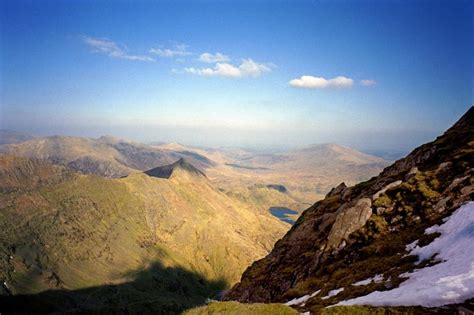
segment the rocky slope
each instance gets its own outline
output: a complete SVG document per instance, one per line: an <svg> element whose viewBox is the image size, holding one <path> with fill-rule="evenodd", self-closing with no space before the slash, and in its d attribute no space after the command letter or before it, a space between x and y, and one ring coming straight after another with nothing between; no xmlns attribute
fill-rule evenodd
<svg viewBox="0 0 474 315"><path fill-rule="evenodd" d="M205 298L236 282L249 263L267 254L275 242L289 227L267 213L216 190L204 174L183 160L165 167L170 170L170 177L160 178L143 173L135 173L125 178L113 179L92 175L83 175L58 165L53 165L43 160L0 156L0 313L18 311L41 313L75 311L94 311L177 312L193 305L203 303Z"/></svg>
<svg viewBox="0 0 474 315"><path fill-rule="evenodd" d="M247 269L237 285L225 295L225 299L246 302L287 302L300 311L320 312L323 307L370 293L377 290L384 291L397 287L407 278L406 272L436 264L436 257L429 257L418 263L416 255L412 255L407 245L417 240L420 247L432 242L439 234L425 234L425 229L441 222L462 205L474 198L474 108L472 108L451 128L434 141L421 146L407 156L388 167L378 176L352 187L341 184L330 191L324 199L318 202L304 212L289 232L277 243L270 254ZM363 285L354 285L362 281Z"/></svg>

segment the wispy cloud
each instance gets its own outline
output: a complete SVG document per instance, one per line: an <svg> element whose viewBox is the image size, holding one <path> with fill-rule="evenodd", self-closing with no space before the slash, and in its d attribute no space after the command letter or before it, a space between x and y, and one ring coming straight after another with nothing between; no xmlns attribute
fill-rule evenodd
<svg viewBox="0 0 474 315"><path fill-rule="evenodd" d="M109 56L114 58L125 59L135 61L144 61L151 62L155 61L153 58L145 55L133 55L128 53L125 46L121 47L116 43L108 39L100 38L96 38L87 36L83 36L82 39L84 43L91 47L93 52L105 54Z"/></svg>
<svg viewBox="0 0 474 315"><path fill-rule="evenodd" d="M376 81L371 79L363 79L365 80L360 80L360 84L363 86L369 87L372 86L376 85Z"/></svg>
<svg viewBox="0 0 474 315"><path fill-rule="evenodd" d="M243 59L241 64L238 67L228 63L216 63L215 68L185 68L184 71L188 73L203 76L220 76L236 78L245 77L258 77L264 73L271 72L273 67L276 67L272 64L266 64L258 63L249 58L247 59Z"/></svg>
<svg viewBox="0 0 474 315"><path fill-rule="evenodd" d="M184 44L177 44L172 48L150 48L149 53L156 55L160 57L168 58L181 57L192 55L192 53L187 50L188 46Z"/></svg>
<svg viewBox="0 0 474 315"><path fill-rule="evenodd" d="M214 54L205 52L206 53L202 53L199 58L200 61L206 63L211 63L226 62L230 61L230 58L226 55L222 54L218 52Z"/></svg>
<svg viewBox="0 0 474 315"><path fill-rule="evenodd" d="M294 80L289 81L289 85L296 88L318 89L331 88L348 88L352 87L354 83L353 79L343 76L339 76L332 79L326 79L322 77L317 77L305 75L297 79L292 79Z"/></svg>

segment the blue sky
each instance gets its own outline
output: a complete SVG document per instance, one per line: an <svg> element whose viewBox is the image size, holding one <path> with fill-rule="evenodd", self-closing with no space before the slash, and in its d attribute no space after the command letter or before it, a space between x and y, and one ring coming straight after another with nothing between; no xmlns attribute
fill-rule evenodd
<svg viewBox="0 0 474 315"><path fill-rule="evenodd" d="M0 44L0 127L43 135L58 134L89 136L108 134L145 141L167 141L212 146L281 147L326 142L336 142L364 149L409 149L431 139L454 123L473 103L473 6L471 1L124 1L25 1L2 0L0 6L1 31Z"/></svg>

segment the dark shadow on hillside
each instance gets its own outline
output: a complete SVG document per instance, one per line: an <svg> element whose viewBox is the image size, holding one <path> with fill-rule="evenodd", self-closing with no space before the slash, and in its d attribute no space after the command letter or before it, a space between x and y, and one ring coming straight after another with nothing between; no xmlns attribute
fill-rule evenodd
<svg viewBox="0 0 474 315"><path fill-rule="evenodd" d="M0 314L45 314L58 313L81 314L87 313L104 314L176 314L193 307L203 304L208 297L213 297L228 286L224 280L210 281L206 279L201 275L178 267L167 268L157 261L149 268L132 272L130 276L135 280L117 285L106 285L76 290L50 290L31 295L0 296Z"/></svg>
<svg viewBox="0 0 474 315"><path fill-rule="evenodd" d="M204 173L189 163L183 158L180 158L179 160L171 164L154 168L144 172L148 176L160 178L169 179L175 170L179 168L188 172L192 174L198 175L206 177Z"/></svg>

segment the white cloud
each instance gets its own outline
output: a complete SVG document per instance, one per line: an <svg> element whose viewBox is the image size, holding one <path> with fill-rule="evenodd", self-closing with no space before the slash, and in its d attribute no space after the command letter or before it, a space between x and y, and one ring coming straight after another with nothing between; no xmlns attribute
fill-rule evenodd
<svg viewBox="0 0 474 315"><path fill-rule="evenodd" d="M214 68L195 68L193 67L189 68L185 68L184 71L189 73L198 75L203 76L214 76L237 77L241 77L241 71L236 67L230 64L226 63L217 63Z"/></svg>
<svg viewBox="0 0 474 315"><path fill-rule="evenodd" d="M191 55L193 54L187 50L188 46L184 44L178 44L171 48L152 48L148 51L152 54L154 54L160 57L170 58L177 57L181 57Z"/></svg>
<svg viewBox="0 0 474 315"><path fill-rule="evenodd" d="M255 62L251 59L250 58L248 59L243 59L241 64L239 68L243 76L255 76L253 77L259 76L264 73L267 72L271 72L271 71L274 66L273 64L260 64Z"/></svg>
<svg viewBox="0 0 474 315"><path fill-rule="evenodd" d="M288 82L292 87L299 88L315 89L334 88L349 88L353 86L353 79L342 76L339 76L332 79L326 79L322 77L316 77L307 75L303 75L298 79L294 79Z"/></svg>
<svg viewBox="0 0 474 315"><path fill-rule="evenodd" d="M199 58L200 61L206 63L211 63L226 62L230 61L230 58L226 55L222 54L218 52L214 54L205 52L207 53L205 53L201 54Z"/></svg>
<svg viewBox="0 0 474 315"><path fill-rule="evenodd" d="M360 83L363 87L364 86L368 87L376 85L376 81L371 79L363 79L365 80L361 80Z"/></svg>
<svg viewBox="0 0 474 315"><path fill-rule="evenodd" d="M106 39L102 39L85 36L81 39L90 47L91 47L93 52L102 53L114 58L125 59L135 61L155 61L154 59L148 56L142 55L132 55L128 54L125 47L121 47L113 41Z"/></svg>
<svg viewBox="0 0 474 315"><path fill-rule="evenodd" d="M184 69L185 72L202 76L218 76L231 77L235 78L253 76L251 77L256 77L266 72L270 72L275 65L269 64L260 64L256 62L249 58L250 59L243 59L241 65L238 67L228 63L216 63L215 68L195 68L193 67Z"/></svg>

